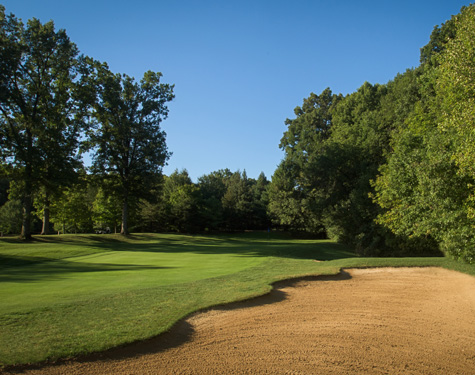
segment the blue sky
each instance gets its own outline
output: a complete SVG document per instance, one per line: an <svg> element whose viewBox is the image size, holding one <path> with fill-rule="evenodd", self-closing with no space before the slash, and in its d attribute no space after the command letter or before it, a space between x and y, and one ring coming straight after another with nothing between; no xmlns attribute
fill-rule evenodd
<svg viewBox="0 0 475 375"><path fill-rule="evenodd" d="M168 148L173 154L164 170L166 174L186 168L193 179L219 169L246 170L248 176L256 178L262 170L269 179L284 155L278 146L285 129L284 119L294 117L293 110L312 92L319 94L328 86L336 93L352 93L366 81L373 83L386 83L399 73L418 65L420 48L428 42L433 27L444 22L470 2L456 0L434 1L391 1L379 0L303 1L299 0L247 1L137 0L133 1L77 0L0 0L7 10L25 21L35 16L43 22L53 20L57 28L64 28L83 54L108 63L113 72L125 73L140 80L146 70L163 72L163 82L175 84L176 99L169 104L170 114L161 127L166 131Z"/></svg>

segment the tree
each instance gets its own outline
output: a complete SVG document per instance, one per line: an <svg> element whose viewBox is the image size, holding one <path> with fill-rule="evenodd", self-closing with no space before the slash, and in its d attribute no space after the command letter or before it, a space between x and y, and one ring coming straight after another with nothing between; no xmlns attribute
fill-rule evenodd
<svg viewBox="0 0 475 375"><path fill-rule="evenodd" d="M463 217L465 225L456 228L456 234L453 230L446 242L450 242L451 246L447 247L453 255L461 258L470 263L475 263L475 236L473 232L475 225L475 110L475 5L462 8L461 14L455 18L456 32L456 37L447 42L445 51L441 53L438 60L440 64L437 70L436 94L439 96L442 113L439 128L445 136L449 136L453 139L454 147L452 158L457 164L457 175L462 179L464 195L469 195L459 207L459 211L466 213Z"/></svg>
<svg viewBox="0 0 475 375"><path fill-rule="evenodd" d="M475 245L473 205L475 180L473 135L475 118L473 110L475 103L475 52L475 7L471 6L463 9L461 13L450 20L450 33L445 32L437 36L438 44L444 46L434 51L430 64L423 67L423 74L420 79L422 96L407 121L407 128L401 128L393 137L393 150L386 164L380 168L380 174L374 183L376 190L375 200L385 211L377 218L380 223L391 229L394 233L411 237L428 237L434 239L446 254L470 263L475 262ZM444 39L440 39L440 35L446 35Z"/></svg>
<svg viewBox="0 0 475 375"><path fill-rule="evenodd" d="M421 65L427 65L430 67L438 65L437 56L445 49L446 45L449 40L454 38L456 34L455 18L454 16L449 20L448 20L440 26L439 25L435 26L431 34L430 39L428 44L421 48L420 59ZM465 7L461 8L464 9Z"/></svg>
<svg viewBox="0 0 475 375"><path fill-rule="evenodd" d="M22 215L22 211L21 202L18 200L8 200L4 205L0 206L0 235L7 234L18 234L21 230Z"/></svg>
<svg viewBox="0 0 475 375"><path fill-rule="evenodd" d="M10 181L6 178L4 178L0 177L0 206L4 204L8 201L8 192L10 184ZM1 174L1 170L0 168L0 172Z"/></svg>
<svg viewBox="0 0 475 375"><path fill-rule="evenodd" d="M333 114L334 109L342 99L341 95L332 94L331 90L327 88L319 95L311 93L309 98L304 99L302 107L296 107L294 113L298 117L284 121L288 127L281 140L279 147L285 152L285 157L275 172L269 190L269 212L275 223L295 231L307 231L319 234L323 229L321 212L316 206L316 188L321 185L321 177L319 169L317 168L325 149L325 145L332 132Z"/></svg>
<svg viewBox="0 0 475 375"><path fill-rule="evenodd" d="M273 175L272 180L268 188L268 194L269 200L268 209L268 213L272 222L280 227L296 232L304 231L311 233L322 233L324 230L320 211L316 208L315 201L312 196L312 191L308 192L304 190L302 186L297 181L300 175L297 171L299 170L292 161L285 158L279 165Z"/></svg>
<svg viewBox="0 0 475 375"><path fill-rule="evenodd" d="M122 204L122 221L121 234L129 234L129 202L131 198L139 198L156 179L169 156L165 140L165 132L160 129L160 122L169 115L166 103L174 99L173 86L166 84L160 83L161 74L149 71L145 73L143 78L138 84L130 76L111 73L106 64L96 64L96 75L97 99L94 109L94 116L99 125L91 134L91 144L95 147L93 151L93 170L104 178L116 181Z"/></svg>
<svg viewBox="0 0 475 375"><path fill-rule="evenodd" d="M193 183L186 170L179 171L175 170L171 175L165 178L163 190L163 198L165 206L165 212L167 226L169 230L181 232L193 232L200 228L198 213L199 197L199 188Z"/></svg>
<svg viewBox="0 0 475 375"><path fill-rule="evenodd" d="M58 197L52 202L50 207L51 211L51 219L54 223L55 230L62 231L63 234L67 232L77 233L90 232L93 230L93 203L95 195L94 189L91 189L90 176L83 174L74 185L63 189Z"/></svg>
<svg viewBox="0 0 475 375"><path fill-rule="evenodd" d="M120 200L114 193L113 189L106 189L101 186L98 190L93 203L92 209L95 227L100 230L110 229L113 228L114 232L117 233L117 227L121 220L121 204Z"/></svg>
<svg viewBox="0 0 475 375"><path fill-rule="evenodd" d="M365 83L355 92L343 98L332 94L327 88L319 97L313 94L304 102L304 110L298 107L294 110L298 118L286 121L289 127L280 144L287 154L274 174L269 191L269 210L277 223L293 230L303 230L316 234L322 233L354 247L357 252L363 255L400 254L417 253L418 248L425 250L420 241L415 241L396 235L375 220L381 212L381 207L374 203L370 197L373 192L371 182L377 175L379 168L391 153L391 136L404 125L405 120L412 112L415 104L420 98L418 78L422 72L416 70L408 70L385 85Z"/></svg>
<svg viewBox="0 0 475 375"><path fill-rule="evenodd" d="M267 209L269 202L268 190L269 182L267 178L263 172L261 172L257 179L253 182L251 187L252 201L252 216L251 229L268 229L271 223L269 217L267 213Z"/></svg>
<svg viewBox="0 0 475 375"><path fill-rule="evenodd" d="M460 168L460 173L475 177L475 53L475 4L463 9L460 15L454 21L456 28L456 37L446 42L446 48L438 57L439 65L436 72L436 95L441 99L437 102L442 106L441 121L438 127L443 131L453 136L456 148L454 156Z"/></svg>
<svg viewBox="0 0 475 375"><path fill-rule="evenodd" d="M85 117L87 110L88 96L84 78L87 74L87 59L78 57L78 51L75 44L71 42L64 30L55 31L53 21L43 24L36 19L29 20L26 26L12 15L6 16L4 7L0 5L0 159L10 167L6 169L11 178L21 185L19 197L23 205L22 237L26 239L31 238L31 216L33 201L33 193L41 186L50 187L64 184L73 169L80 165L77 153L79 144L79 135L86 125Z"/></svg>
<svg viewBox="0 0 475 375"><path fill-rule="evenodd" d="M245 171L242 172L238 171L232 174L226 181L226 191L222 198L223 216L223 225L226 230L241 230L252 229L252 199L251 182Z"/></svg>
<svg viewBox="0 0 475 375"><path fill-rule="evenodd" d="M332 124L332 112L337 105L342 100L342 96L333 94L328 87L319 95L311 93L309 98L304 99L302 107L295 107L294 112L297 117L294 119L286 119L285 123L288 127L282 138L279 146L286 154L286 158L293 166L294 176L298 185L305 186L309 186L315 183L315 174L313 173L312 166L315 160L321 154L324 143L330 137Z"/></svg>
<svg viewBox="0 0 475 375"><path fill-rule="evenodd" d="M203 225L203 229L216 230L223 228L223 223L224 213L222 200L227 189L226 181L232 176L232 172L228 169L216 171L198 178L198 186L200 193L200 221Z"/></svg>

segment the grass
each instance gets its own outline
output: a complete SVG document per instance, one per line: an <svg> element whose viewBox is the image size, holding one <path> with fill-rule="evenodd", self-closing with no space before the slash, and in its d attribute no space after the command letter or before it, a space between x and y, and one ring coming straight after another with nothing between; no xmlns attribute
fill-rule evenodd
<svg viewBox="0 0 475 375"><path fill-rule="evenodd" d="M475 267L459 263L446 258L359 258L343 246L330 241L320 240L295 240L282 235L262 233L250 233L239 235L197 236L151 234L135 235L125 238L118 235L91 235L38 237L31 243L23 243L15 239L0 239L0 364L5 365L33 363L104 350L116 346L152 337L166 331L177 321L195 311L212 306L262 295L271 289L271 284L278 280L310 275L336 274L343 267L419 266L439 266L475 275Z"/></svg>

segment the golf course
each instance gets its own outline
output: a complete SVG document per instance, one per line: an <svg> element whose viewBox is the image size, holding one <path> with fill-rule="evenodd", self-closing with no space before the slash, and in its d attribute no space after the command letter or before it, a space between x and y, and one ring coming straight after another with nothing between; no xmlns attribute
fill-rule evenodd
<svg viewBox="0 0 475 375"><path fill-rule="evenodd" d="M475 276L475 267L445 257L411 258L368 258L358 257L346 247L328 240L296 239L282 233L253 232L249 233L212 235L138 234L126 237L118 235L71 235L35 237L32 242L26 243L14 238L0 238L0 325L0 360L5 372L23 365L52 362L63 359L79 357L155 337L168 331L184 318L198 311L264 295L270 292L274 282L311 276L338 275L343 268L394 267L439 267Z"/></svg>
<svg viewBox="0 0 475 375"><path fill-rule="evenodd" d="M475 375L475 5L460 0L410 2L331 2L327 1L129 2L3 0L0 6L0 375L310 374Z"/></svg>

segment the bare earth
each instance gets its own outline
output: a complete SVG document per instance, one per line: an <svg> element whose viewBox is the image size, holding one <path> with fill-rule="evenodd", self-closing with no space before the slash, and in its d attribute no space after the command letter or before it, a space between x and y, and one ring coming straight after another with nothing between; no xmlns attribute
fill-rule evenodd
<svg viewBox="0 0 475 375"><path fill-rule="evenodd" d="M25 370L27 374L403 374L475 374L475 277L439 268L382 268L347 270L337 277L326 277L279 283L271 294L257 299L199 313L180 323L169 333L148 341L76 361L69 361L47 367Z"/></svg>

